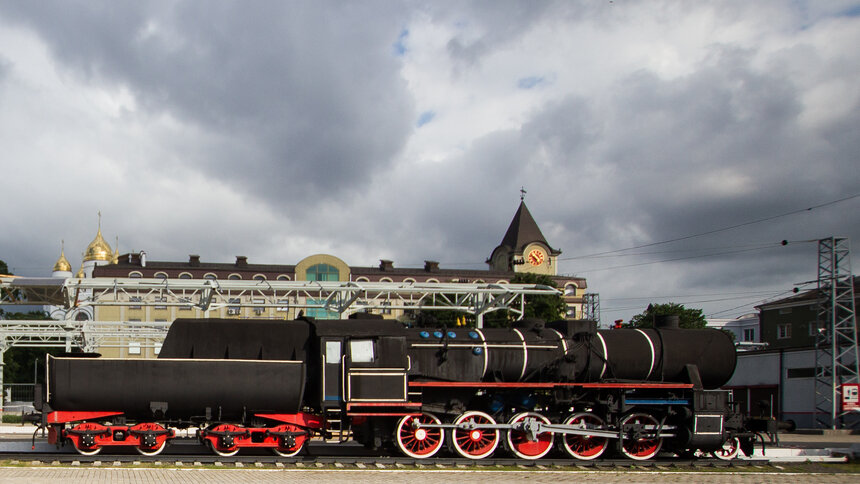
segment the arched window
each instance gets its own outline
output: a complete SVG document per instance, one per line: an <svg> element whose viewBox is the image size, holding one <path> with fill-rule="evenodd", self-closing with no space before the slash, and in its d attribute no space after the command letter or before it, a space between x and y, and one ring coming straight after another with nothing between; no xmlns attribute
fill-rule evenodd
<svg viewBox="0 0 860 484"><path fill-rule="evenodd" d="M213 273L208 273L204 275L204 279L209 280L216 280L217 278L217 276Z"/></svg>
<svg viewBox="0 0 860 484"><path fill-rule="evenodd" d="M289 281L290 279L290 277L286 275L282 274L277 276L277 280L282 281Z"/></svg>
<svg viewBox="0 0 860 484"><path fill-rule="evenodd" d="M356 279L356 282L369 282L369 280L367 277L361 276Z"/></svg>
<svg viewBox="0 0 860 484"><path fill-rule="evenodd" d="M416 282L415 279L411 278L407 278L402 281L405 283L414 283Z"/></svg>
<svg viewBox="0 0 860 484"><path fill-rule="evenodd" d="M128 276L130 278L142 278L142 273L138 271L132 271L134 272L130 272Z"/></svg>
<svg viewBox="0 0 860 484"><path fill-rule="evenodd" d="M179 275L179 279L191 279L193 278L191 274L187 272L184 272Z"/></svg>
<svg viewBox="0 0 860 484"><path fill-rule="evenodd" d="M168 278L168 274L164 272L157 272L156 274L155 272L155 277L161 279L166 279Z"/></svg>
<svg viewBox="0 0 860 484"><path fill-rule="evenodd" d="M267 279L265 275L261 274L257 274L253 276L253 279L257 281L264 281Z"/></svg>
<svg viewBox="0 0 860 484"><path fill-rule="evenodd" d="M391 278L388 277L384 277L380 279L380 282L384 282L389 283L393 282Z"/></svg>
<svg viewBox="0 0 860 484"><path fill-rule="evenodd" d="M568 284L565 286L564 295L567 296L575 296L576 294L577 286L574 284Z"/></svg>
<svg viewBox="0 0 860 484"><path fill-rule="evenodd" d="M328 264L321 263L309 267L306 272L307 281L339 281L339 272L337 268Z"/></svg>
<svg viewBox="0 0 860 484"><path fill-rule="evenodd" d="M241 280L242 278L241 274L233 273L228 276L228 280Z"/></svg>

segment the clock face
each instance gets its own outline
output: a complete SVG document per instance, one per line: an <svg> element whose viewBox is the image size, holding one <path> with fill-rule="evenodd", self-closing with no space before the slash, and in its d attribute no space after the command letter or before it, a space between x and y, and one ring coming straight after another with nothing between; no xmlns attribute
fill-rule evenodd
<svg viewBox="0 0 860 484"><path fill-rule="evenodd" d="M538 266L542 264L544 260L544 256L543 252L538 249L533 249L535 250L530 251L527 257L529 263L534 266Z"/></svg>

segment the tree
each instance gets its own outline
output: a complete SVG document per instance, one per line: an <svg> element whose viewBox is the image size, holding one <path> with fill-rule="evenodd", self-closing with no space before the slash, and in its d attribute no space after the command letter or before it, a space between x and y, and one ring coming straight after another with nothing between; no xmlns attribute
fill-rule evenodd
<svg viewBox="0 0 860 484"><path fill-rule="evenodd" d="M655 316L674 315L679 316L679 325L681 328L694 329L705 328L707 323L701 309L689 309L680 304L670 302L665 304L649 304L645 311L632 317L629 323L624 325L625 327L642 328L652 328Z"/></svg>
<svg viewBox="0 0 860 484"><path fill-rule="evenodd" d="M567 309L566 303L560 294L554 295L529 295L525 296L524 318L535 318L547 321L553 321L564 319ZM505 311L498 311L484 315L484 327L510 327L517 316L506 309ZM557 287L557 285L550 276L531 273L518 273L510 280L511 284L536 284Z"/></svg>

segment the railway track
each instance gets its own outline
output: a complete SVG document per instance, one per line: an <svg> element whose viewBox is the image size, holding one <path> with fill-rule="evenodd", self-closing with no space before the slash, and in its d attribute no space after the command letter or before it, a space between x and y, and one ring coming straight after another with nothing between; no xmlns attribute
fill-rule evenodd
<svg viewBox="0 0 860 484"><path fill-rule="evenodd" d="M201 466L285 468L409 469L463 468L486 469L496 468L549 469L638 469L725 467L741 467L768 465L768 460L737 459L730 461L708 458L694 458L660 457L645 461L637 461L621 458L610 458L588 461L583 461L551 455L538 460L526 460L502 456L476 460L443 455L430 459L417 459L399 456L391 456L356 445L329 445L312 443L306 453L292 458L282 458L259 450L249 449L231 457L216 456L195 442L179 442L169 447L161 454L154 456L141 455L130 449L117 449L113 452L89 456L79 454L68 448L57 451L0 451L0 461L17 461L21 463L116 466L123 465Z"/></svg>

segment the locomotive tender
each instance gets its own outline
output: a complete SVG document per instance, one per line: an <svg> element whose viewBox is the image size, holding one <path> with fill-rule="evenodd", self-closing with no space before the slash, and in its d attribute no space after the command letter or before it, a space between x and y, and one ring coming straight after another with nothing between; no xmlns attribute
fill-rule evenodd
<svg viewBox="0 0 860 484"><path fill-rule="evenodd" d="M663 450L683 455L702 450L723 458L734 458L741 448L749 455L756 434L746 431L742 417L732 410L728 392L717 389L731 378L737 360L732 340L722 331L678 329L676 318L651 329L597 330L595 322L526 320L504 329L444 328L408 328L398 321L378 319L322 320L303 318L295 321L255 320L178 319L172 325L156 360L143 360L48 356L45 389L35 402L52 443L62 445L69 441L81 454L96 454L106 447L129 446L148 456L160 453L179 429L197 428L197 437L219 455L230 456L245 448L268 448L284 458L298 454L312 437L356 441L371 447L392 446L412 458L428 458L447 446L459 456L477 460L492 455L501 444L518 458L537 460L556 448L576 459L593 460L611 448L632 459L647 460Z"/></svg>

